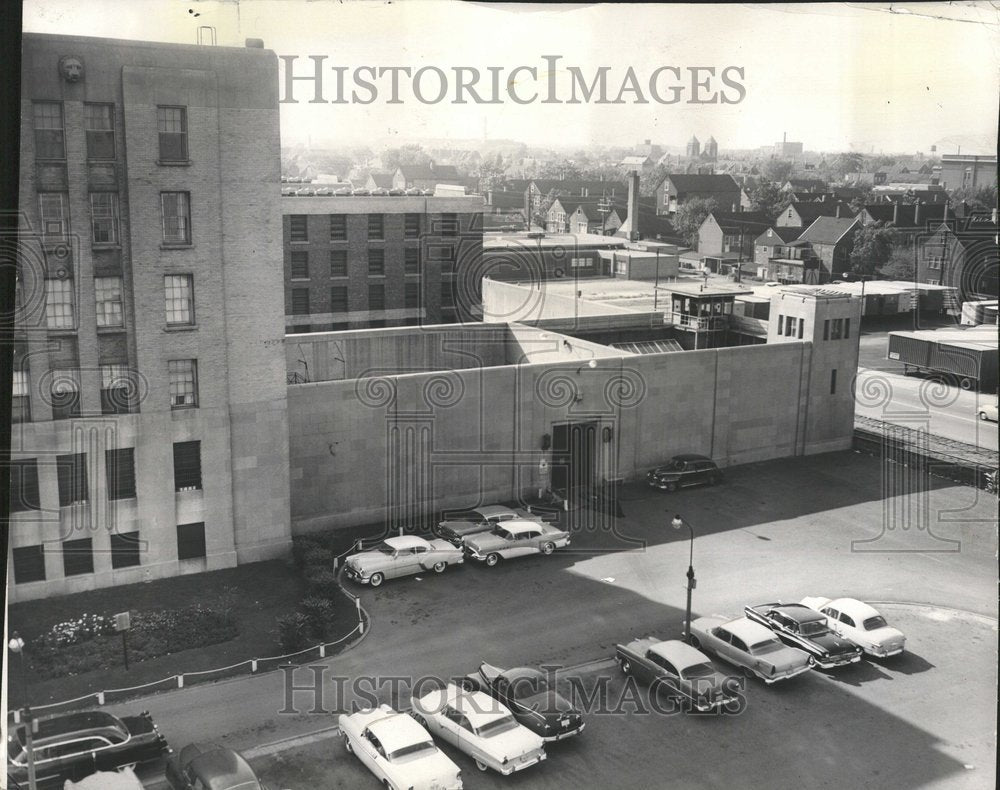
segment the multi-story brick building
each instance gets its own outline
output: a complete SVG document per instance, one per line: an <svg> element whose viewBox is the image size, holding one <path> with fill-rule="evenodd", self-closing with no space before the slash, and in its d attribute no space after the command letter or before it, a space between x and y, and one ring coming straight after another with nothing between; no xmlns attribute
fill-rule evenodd
<svg viewBox="0 0 1000 790"><path fill-rule="evenodd" d="M290 542L287 417L281 305L272 296L280 287L280 155L276 56L252 39L244 49L29 34L23 36L20 215L13 425L9 597L14 601L233 565L283 555Z"/></svg>
<svg viewBox="0 0 1000 790"><path fill-rule="evenodd" d="M291 333L444 323L472 320L471 306L479 300L470 298L477 277L481 277L483 198L479 196L327 196L306 197L282 197L284 264L284 309L286 330Z"/></svg>

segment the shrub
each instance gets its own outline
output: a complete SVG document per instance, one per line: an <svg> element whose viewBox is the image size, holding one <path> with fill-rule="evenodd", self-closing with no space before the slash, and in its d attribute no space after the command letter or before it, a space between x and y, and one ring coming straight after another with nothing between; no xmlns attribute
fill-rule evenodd
<svg viewBox="0 0 1000 790"><path fill-rule="evenodd" d="M313 597L306 597L300 604L300 611L308 618L310 634L317 642L327 639L330 635L335 615L335 608L333 602L327 598Z"/></svg>
<svg viewBox="0 0 1000 790"><path fill-rule="evenodd" d="M313 642L310 633L310 618L301 612L294 613L278 618L278 635L281 648L285 653L294 653L309 647Z"/></svg>
<svg viewBox="0 0 1000 790"><path fill-rule="evenodd" d="M304 563L304 558L307 552L323 547L315 538L306 536L307 537L297 537L293 538L292 551L293 559L298 567L303 567Z"/></svg>
<svg viewBox="0 0 1000 790"><path fill-rule="evenodd" d="M314 566L306 571L307 597L331 598L336 595L339 590L339 582L336 573L330 569L319 568Z"/></svg>
<svg viewBox="0 0 1000 790"><path fill-rule="evenodd" d="M334 556L332 551L317 545L304 551L302 557L302 565L307 571L311 568L332 569Z"/></svg>

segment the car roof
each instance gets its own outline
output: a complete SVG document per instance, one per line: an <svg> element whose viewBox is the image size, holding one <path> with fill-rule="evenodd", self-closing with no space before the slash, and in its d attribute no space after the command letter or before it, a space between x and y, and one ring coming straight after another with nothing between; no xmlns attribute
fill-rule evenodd
<svg viewBox="0 0 1000 790"><path fill-rule="evenodd" d="M376 736L388 755L401 748L417 743L431 741L430 737L424 729L408 714L394 712L367 725L368 729Z"/></svg>
<svg viewBox="0 0 1000 790"><path fill-rule="evenodd" d="M181 763L190 767L202 782L212 790L231 790L231 788L252 788L259 787L259 782L253 770L243 757L232 749L211 745L185 762L183 751Z"/></svg>
<svg viewBox="0 0 1000 790"><path fill-rule="evenodd" d="M496 505L490 505L477 508L473 508L470 512L474 511L488 518L499 515L515 514L515 511L507 507Z"/></svg>
<svg viewBox="0 0 1000 790"><path fill-rule="evenodd" d="M385 539L384 543L395 550L403 550L416 547L426 547L430 544L424 539L416 536L409 536L405 535L403 536L393 537Z"/></svg>
<svg viewBox="0 0 1000 790"><path fill-rule="evenodd" d="M450 683L446 692L447 702L465 715L469 720L473 727L477 729L491 722L509 716L509 711L498 701L481 691L465 691Z"/></svg>
<svg viewBox="0 0 1000 790"><path fill-rule="evenodd" d="M527 667L515 667L502 672L501 675L509 682L521 679L544 679L545 675L538 669Z"/></svg>
<svg viewBox="0 0 1000 790"><path fill-rule="evenodd" d="M776 611L800 623L825 619L824 616L815 610L800 604L787 604L771 607L771 610Z"/></svg>
<svg viewBox="0 0 1000 790"><path fill-rule="evenodd" d="M540 522L524 520L513 519L502 523L500 526L504 529L513 534L519 534L530 531L542 532Z"/></svg>
<svg viewBox="0 0 1000 790"><path fill-rule="evenodd" d="M737 636L749 645L765 639L777 639L769 629L762 625L752 621L745 617L741 617L724 623L721 626L731 633Z"/></svg>
<svg viewBox="0 0 1000 790"><path fill-rule="evenodd" d="M57 714L37 719L37 728L33 733L35 741L96 729L113 728L127 735L127 731L120 719L105 711L84 711L64 714ZM19 729L23 732L23 725Z"/></svg>
<svg viewBox="0 0 1000 790"><path fill-rule="evenodd" d="M880 613L872 606L856 599L848 598L839 598L828 603L824 607L832 607L840 611L862 620L878 616Z"/></svg>
<svg viewBox="0 0 1000 790"><path fill-rule="evenodd" d="M678 670L698 664L706 663L709 659L696 649L678 640L669 640L654 644L649 648L650 652L654 653L671 662Z"/></svg>

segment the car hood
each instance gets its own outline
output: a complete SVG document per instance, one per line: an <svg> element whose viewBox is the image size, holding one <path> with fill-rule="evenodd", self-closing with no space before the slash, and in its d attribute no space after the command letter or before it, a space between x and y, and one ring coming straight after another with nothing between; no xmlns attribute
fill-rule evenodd
<svg viewBox="0 0 1000 790"><path fill-rule="evenodd" d="M857 646L853 643L831 632L826 634L814 637L804 637L809 641L828 652L831 655L840 655L857 651Z"/></svg>
<svg viewBox="0 0 1000 790"><path fill-rule="evenodd" d="M674 478L679 477L681 473L677 470L670 469L665 467L659 467L652 470L651 475L663 478Z"/></svg>
<svg viewBox="0 0 1000 790"><path fill-rule="evenodd" d="M501 537L490 532L476 535L474 538L464 540L465 545L471 549L481 551L487 551L500 549L508 547L509 541Z"/></svg>
<svg viewBox="0 0 1000 790"><path fill-rule="evenodd" d="M392 557L377 551L370 551L351 555L347 558L346 563L359 570L369 570L375 568L384 567L390 565L392 561Z"/></svg>

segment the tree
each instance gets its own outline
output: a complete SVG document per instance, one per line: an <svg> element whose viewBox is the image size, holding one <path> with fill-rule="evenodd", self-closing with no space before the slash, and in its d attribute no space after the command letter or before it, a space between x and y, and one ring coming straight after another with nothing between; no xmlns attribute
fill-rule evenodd
<svg viewBox="0 0 1000 790"><path fill-rule="evenodd" d="M891 251L887 263L880 269L880 274L887 279L909 281L914 281L916 276L916 248L906 248L895 246Z"/></svg>
<svg viewBox="0 0 1000 790"><path fill-rule="evenodd" d="M789 178L794 168L793 162L786 160L774 158L768 161L763 168L763 174L766 179L772 181L777 182L782 186Z"/></svg>
<svg viewBox="0 0 1000 790"><path fill-rule="evenodd" d="M763 212L771 219L776 218L782 209L786 207L790 200L788 194L782 191L779 185L773 182L765 180L761 180L749 189L748 194L751 204L751 211Z"/></svg>
<svg viewBox="0 0 1000 790"><path fill-rule="evenodd" d="M698 243L698 230L708 215L717 208L716 200L710 198L692 198L679 206L671 221L678 235L686 241L691 247L696 248Z"/></svg>
<svg viewBox="0 0 1000 790"><path fill-rule="evenodd" d="M953 205L959 204L963 201L967 203L972 212L989 212L997 208L998 189L996 185L977 187L967 187L954 190L951 195Z"/></svg>
<svg viewBox="0 0 1000 790"><path fill-rule="evenodd" d="M870 188L867 188L864 192L850 200L849 204L852 210L857 213L864 209L865 206L876 202L874 191Z"/></svg>
<svg viewBox="0 0 1000 790"><path fill-rule="evenodd" d="M411 144L397 148L386 149L381 155L382 163L386 169L393 172L400 166L426 166L430 164L431 158L419 144Z"/></svg>
<svg viewBox="0 0 1000 790"><path fill-rule="evenodd" d="M855 231L854 247L850 255L851 272L868 276L874 274L887 264L898 235L893 227L877 221L861 227Z"/></svg>
<svg viewBox="0 0 1000 790"><path fill-rule="evenodd" d="M838 179L842 179L845 174L860 172L864 169L864 159L863 155L857 152L846 152L838 155L834 160L832 164L832 172L838 176Z"/></svg>
<svg viewBox="0 0 1000 790"><path fill-rule="evenodd" d="M655 166L647 177L643 179L640 185L640 195L645 196L652 196L656 194L656 189L663 181L669 173L669 169L664 165L658 165Z"/></svg>

